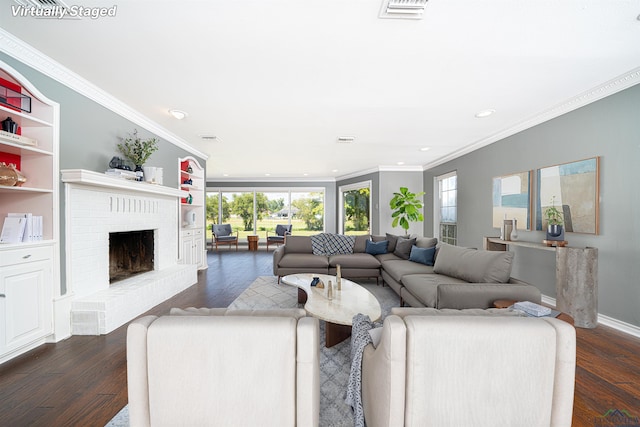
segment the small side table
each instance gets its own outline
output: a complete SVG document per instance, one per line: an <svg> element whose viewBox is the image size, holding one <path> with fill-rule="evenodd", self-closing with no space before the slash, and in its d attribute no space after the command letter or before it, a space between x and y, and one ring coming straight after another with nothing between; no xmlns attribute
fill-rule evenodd
<svg viewBox="0 0 640 427"><path fill-rule="evenodd" d="M494 307L497 308L508 308L518 301L512 300L508 300L502 299L504 300L497 300L493 302ZM562 312L561 312L555 317L566 322L572 325L574 325L574 320L569 314Z"/></svg>
<svg viewBox="0 0 640 427"><path fill-rule="evenodd" d="M258 249L259 236L257 235L248 235L247 238L249 251L257 251Z"/></svg>

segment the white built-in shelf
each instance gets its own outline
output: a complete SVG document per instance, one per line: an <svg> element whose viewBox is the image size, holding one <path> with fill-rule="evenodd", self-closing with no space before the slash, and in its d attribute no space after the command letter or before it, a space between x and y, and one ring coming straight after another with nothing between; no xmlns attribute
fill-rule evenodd
<svg viewBox="0 0 640 427"><path fill-rule="evenodd" d="M0 186L0 193L11 193L15 194L26 193L51 193L54 191L51 189L37 188L25 186L20 187L14 186L11 187L7 186Z"/></svg>
<svg viewBox="0 0 640 427"><path fill-rule="evenodd" d="M53 123L41 119L31 114L27 113L20 112L4 106L0 105L0 109L3 113L2 115L6 114L11 117L15 121L22 127L30 127L45 126L52 127Z"/></svg>

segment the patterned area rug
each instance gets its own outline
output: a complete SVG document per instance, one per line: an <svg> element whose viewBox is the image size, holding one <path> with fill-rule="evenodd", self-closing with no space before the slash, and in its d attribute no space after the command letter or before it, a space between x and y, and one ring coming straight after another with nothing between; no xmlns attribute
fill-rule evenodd
<svg viewBox="0 0 640 427"><path fill-rule="evenodd" d="M330 348L324 348L324 322L320 321L320 340L321 344L320 361L320 427L353 427L353 415L350 407L344 403L344 399L349 376L350 362L350 340L346 340ZM260 276L228 307L232 309L298 308L297 297L297 288L282 284L277 284L276 278L272 276ZM370 278L356 281L375 295L381 305L383 318L390 313L391 308L399 305L399 297L388 287L383 287ZM105 427L123 427L128 426L128 407L124 407Z"/></svg>

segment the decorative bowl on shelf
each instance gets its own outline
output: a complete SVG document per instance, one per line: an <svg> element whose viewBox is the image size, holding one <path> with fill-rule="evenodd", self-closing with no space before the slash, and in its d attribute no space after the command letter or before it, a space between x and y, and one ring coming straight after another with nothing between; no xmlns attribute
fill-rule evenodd
<svg viewBox="0 0 640 427"><path fill-rule="evenodd" d="M18 174L15 168L12 167L3 162L0 162L0 186L15 186L18 182Z"/></svg>

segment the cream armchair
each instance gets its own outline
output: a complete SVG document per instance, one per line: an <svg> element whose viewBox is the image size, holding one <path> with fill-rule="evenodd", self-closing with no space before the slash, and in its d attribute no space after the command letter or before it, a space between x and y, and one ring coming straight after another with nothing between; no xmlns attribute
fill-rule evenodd
<svg viewBox="0 0 640 427"><path fill-rule="evenodd" d="M317 319L301 316L300 310L284 310L265 312L190 309L174 312L169 316L148 316L132 321L127 330L127 359L130 426L257 426L317 426L319 417L319 332Z"/></svg>
<svg viewBox="0 0 640 427"><path fill-rule="evenodd" d="M365 420L368 427L387 426L570 426L572 420L575 368L575 329L569 324L554 318L504 317L491 312L486 315L438 315L438 310L428 310L422 313L395 309L395 313L384 319L381 338L376 348L369 344L365 349L362 362L362 395Z"/></svg>

